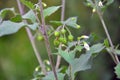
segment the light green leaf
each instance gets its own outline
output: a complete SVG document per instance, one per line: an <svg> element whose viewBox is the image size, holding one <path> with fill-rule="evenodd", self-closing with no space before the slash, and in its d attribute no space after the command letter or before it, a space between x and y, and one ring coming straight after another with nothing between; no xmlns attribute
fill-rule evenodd
<svg viewBox="0 0 120 80"><path fill-rule="evenodd" d="M39 27L38 23L33 23L35 24L28 25L29 28L33 30L35 30Z"/></svg>
<svg viewBox="0 0 120 80"><path fill-rule="evenodd" d="M34 24L36 22L36 18L34 12L31 10L29 11L24 15L23 14L22 18L31 20Z"/></svg>
<svg viewBox="0 0 120 80"><path fill-rule="evenodd" d="M113 0L107 0L106 6L107 5L109 5L113 3L115 1Z"/></svg>
<svg viewBox="0 0 120 80"><path fill-rule="evenodd" d="M119 78L120 80L120 63L116 65L118 66L115 67L115 72L117 76L117 78Z"/></svg>
<svg viewBox="0 0 120 80"><path fill-rule="evenodd" d="M120 55L120 50L116 49L115 48L115 53L119 55Z"/></svg>
<svg viewBox="0 0 120 80"><path fill-rule="evenodd" d="M79 45L74 48L80 52L82 51L83 47L84 46Z"/></svg>
<svg viewBox="0 0 120 80"><path fill-rule="evenodd" d="M53 6L51 7L46 8L48 9L44 9L43 14L44 14L44 18L47 18L45 17L49 16L55 12L61 7L59 6Z"/></svg>
<svg viewBox="0 0 120 80"><path fill-rule="evenodd" d="M93 53L98 53L106 47L103 45L104 44L99 43L94 45L90 48L90 52Z"/></svg>
<svg viewBox="0 0 120 80"><path fill-rule="evenodd" d="M49 72L48 75L47 75L41 80L55 80L55 78L53 72ZM64 80L64 78L65 74L59 73L57 73L58 80Z"/></svg>
<svg viewBox="0 0 120 80"><path fill-rule="evenodd" d="M15 12L14 8L4 8L6 9L2 9L0 12L0 18L2 18L3 19L6 15L7 14L10 12L13 12L11 13L15 14Z"/></svg>
<svg viewBox="0 0 120 80"><path fill-rule="evenodd" d="M20 0L24 5L31 9L34 9L34 4L32 2L25 0Z"/></svg>
<svg viewBox="0 0 120 80"><path fill-rule="evenodd" d="M69 51L71 52L61 50L61 48L58 49L58 54L61 56L70 64L72 63L75 56L75 51Z"/></svg>
<svg viewBox="0 0 120 80"><path fill-rule="evenodd" d="M74 74L79 71L83 71L91 68L91 63L90 65L89 60L91 56L92 55L88 52L84 54L83 54L78 58L74 59L71 65L71 71L73 80L74 78Z"/></svg>
<svg viewBox="0 0 120 80"><path fill-rule="evenodd" d="M24 22L17 23L9 21L3 21L0 25L0 37L6 35L7 35L15 33L26 24L22 23Z"/></svg>
<svg viewBox="0 0 120 80"><path fill-rule="evenodd" d="M105 47L109 47L109 43L108 39L105 39L104 42Z"/></svg>
<svg viewBox="0 0 120 80"><path fill-rule="evenodd" d="M68 26L69 26L73 28L77 28L77 17L70 17L72 18L68 18L65 22L62 22L67 25Z"/></svg>

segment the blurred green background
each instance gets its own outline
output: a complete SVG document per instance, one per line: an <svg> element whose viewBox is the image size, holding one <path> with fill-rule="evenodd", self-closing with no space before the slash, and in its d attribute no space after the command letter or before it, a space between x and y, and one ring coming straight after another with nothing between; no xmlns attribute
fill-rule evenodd
<svg viewBox="0 0 120 80"><path fill-rule="evenodd" d="M34 52L31 45L25 30L26 29L22 28L15 34L10 35L2 37L0 37L0 80L29 80L33 78L33 74L34 70L38 65L38 62L34 54ZM88 34L93 33L97 35L98 37L98 41L95 42L102 42L106 37L106 36L103 29L99 19L97 15L92 13L92 9L84 5L85 0L66 0L66 8L65 19L72 16L77 16L78 18L78 22L81 26L81 29L79 30L72 30L74 36L76 36L76 37L83 34L90 35ZM93 63L93 67L91 70L83 71L85 72L80 72L77 77L76 80L117 80L115 75L113 72L114 70L113 68L115 65L111 59L109 55L103 52L95 58ZM115 45L120 44L120 35L119 37L120 31L120 7L119 9L120 4L120 0L115 0L113 4L111 4L105 12L104 14L104 18L113 42ZM0 10L4 8L10 7L14 7L17 12L18 10L16 0L0 0ZM43 46L44 44L45 43L36 41L37 45L42 57L42 59L48 59L47 54L44 47ZM58 5L62 4L60 0L43 0L48 6ZM55 14L48 18L46 19L49 20L59 20L60 18L60 10L55 13ZM30 0L33 2L37 2L37 0ZM52 51L54 52L54 48Z"/></svg>

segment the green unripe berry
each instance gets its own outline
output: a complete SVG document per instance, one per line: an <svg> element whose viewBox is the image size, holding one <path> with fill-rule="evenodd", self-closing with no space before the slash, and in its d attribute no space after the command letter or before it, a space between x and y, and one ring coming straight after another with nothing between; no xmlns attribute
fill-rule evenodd
<svg viewBox="0 0 120 80"><path fill-rule="evenodd" d="M55 46L59 46L60 42L58 40L54 40L54 44Z"/></svg>
<svg viewBox="0 0 120 80"><path fill-rule="evenodd" d="M54 34L57 38L60 34L60 32L56 31L55 30Z"/></svg>
<svg viewBox="0 0 120 80"><path fill-rule="evenodd" d="M43 36L39 35L38 37L37 35L37 40L42 41L43 40Z"/></svg>
<svg viewBox="0 0 120 80"><path fill-rule="evenodd" d="M61 33L64 34L66 33L66 31L63 27L63 29L61 29Z"/></svg>
<svg viewBox="0 0 120 80"><path fill-rule="evenodd" d="M64 38L62 42L62 43L66 44L67 42L68 41Z"/></svg>
<svg viewBox="0 0 120 80"><path fill-rule="evenodd" d="M64 38L62 37L61 36L58 40L61 42L63 42Z"/></svg>
<svg viewBox="0 0 120 80"><path fill-rule="evenodd" d="M69 35L68 38L69 41L73 41L74 37L71 35Z"/></svg>

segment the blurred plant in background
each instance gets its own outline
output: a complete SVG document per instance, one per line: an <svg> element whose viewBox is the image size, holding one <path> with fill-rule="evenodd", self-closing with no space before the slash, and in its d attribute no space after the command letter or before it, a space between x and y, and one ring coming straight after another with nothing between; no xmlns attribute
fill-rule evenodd
<svg viewBox="0 0 120 80"><path fill-rule="evenodd" d="M34 69L38 64L32 48L29 41L25 31L24 29L20 29L20 31L15 34L13 34L10 36L4 36L0 38L0 63L0 71L1 71L0 75L0 79L3 80L28 80L33 78L33 76L30 76L33 74L34 70ZM52 37L50 40L52 51L52 52L56 52L55 51L53 44L53 39L56 37L54 44L57 46L59 42L56 41L59 35L66 33L66 30L70 36L68 38L71 42L73 39L73 35L75 40L77 40L77 35L81 35L85 34L89 36L90 32L94 32L94 36L90 37L90 44L93 44L97 42L102 42L105 37L105 35L102 28L99 26L102 26L99 20L97 15L94 13L92 13L96 10L85 6L86 2L81 0L70 0L66 2L65 20L69 22L70 19L76 20L76 17L67 19L70 16L78 16L78 24L81 24L81 29L77 30L70 28L71 33L69 33L69 30L62 28L61 33L55 32L55 37ZM115 75L113 71L113 66L115 65L110 58L110 56L104 52L101 53L103 54L99 54L95 60L93 66L93 68L84 72L79 72L78 77L77 75L76 80L89 80L91 77L91 80L113 80L114 75ZM120 40L119 34L120 26L119 28L120 22L119 24L120 18L118 18L120 13L119 4L120 6L120 1L118 0L119 1L114 1L114 3L108 7L107 11L104 12L104 17L106 24L110 27L108 27L113 40L113 42L116 46L118 44ZM71 24L63 22L56 22L59 20L60 16L60 11L58 11L46 19L48 25L50 20L52 20L51 24L52 23L59 23L57 26L60 24L65 24L68 26L70 25L71 27ZM39 48L38 50L42 53L41 55L42 59L48 59L45 48L45 46L43 46L43 41L39 42L39 41L36 41L37 47ZM8 4L8 6L4 6L6 7L10 7L17 6L15 1L9 0L3 1L1 0L0 4L1 6L2 4L1 9L5 7L3 6L6 4ZM44 0L44 2L48 5L46 6L59 5L60 1L61 0L54 0L48 1L50 0ZM42 38L40 34L37 34L37 36L38 40L41 40ZM4 20L8 20L12 15L13 14L8 14L6 19ZM86 42L82 42L85 44L83 44L86 49L88 49L90 48L86 47ZM30 0L34 3L38 2L34 0L35 1ZM63 54L60 55L64 58L65 55ZM62 59L62 64L66 64L65 63ZM66 43L66 40L63 40L63 43ZM64 53L64 51L57 49L60 51ZM81 47L76 47L80 50ZM108 2L104 2L103 5L107 3ZM98 4L102 6L102 4L100 3ZM50 30L53 30L51 27ZM28 11L27 8L26 11ZM57 25L56 24L54 25L55 26ZM86 0L89 1L91 0ZM17 12L17 7L16 10ZM71 34L72 32L72 36Z"/></svg>

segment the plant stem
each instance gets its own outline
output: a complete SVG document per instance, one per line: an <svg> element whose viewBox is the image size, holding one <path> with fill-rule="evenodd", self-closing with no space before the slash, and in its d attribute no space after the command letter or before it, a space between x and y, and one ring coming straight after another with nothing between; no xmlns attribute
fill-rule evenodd
<svg viewBox="0 0 120 80"><path fill-rule="evenodd" d="M42 26L41 26L44 37L45 41L45 45L47 50L49 59L51 64L52 70L54 74L55 80L58 80L56 71L55 67L53 63L53 59L50 47L50 44L49 39L47 33L45 21L44 17L43 12L42 0L39 0L40 5L39 3L40 8L40 12L41 16Z"/></svg>
<svg viewBox="0 0 120 80"><path fill-rule="evenodd" d="M65 11L65 0L62 0L62 4L61 15L61 21L64 21ZM59 68L61 60L61 56L58 55L57 57L56 68L57 70ZM60 44L60 46L61 46L61 45Z"/></svg>
<svg viewBox="0 0 120 80"><path fill-rule="evenodd" d="M117 55L116 54L114 50L114 46L110 36L106 25L104 20L102 16L102 14L97 8L97 13L103 26L105 32L110 44L112 53L110 53L111 56L115 63L118 64L120 62Z"/></svg>
<svg viewBox="0 0 120 80"><path fill-rule="evenodd" d="M45 65L44 65L40 55L36 47L35 43L34 38L29 28L26 27L26 31L27 33L32 46L36 56L40 66L41 66L42 70L45 75L47 74L45 67ZM25 14L24 13L24 10L21 3L20 4L20 0L17 0L18 7L21 15ZM25 22L26 22L26 21L25 20Z"/></svg>

